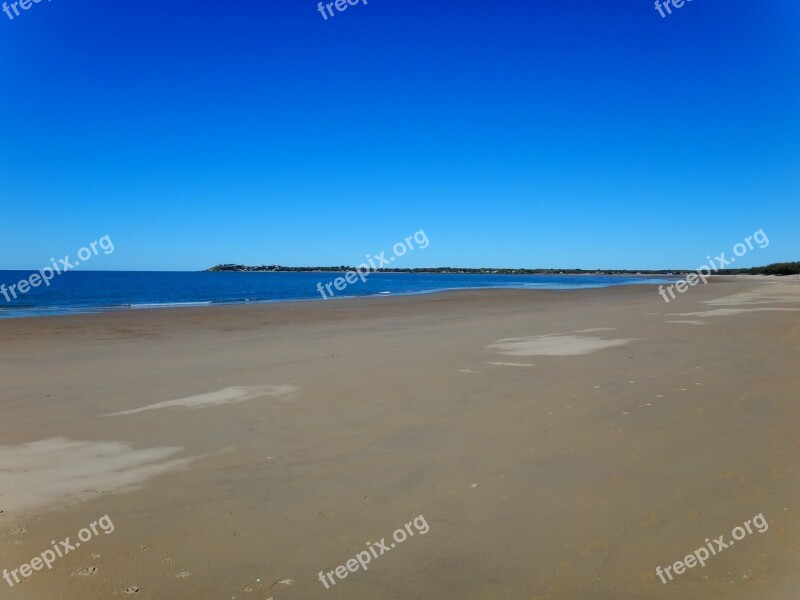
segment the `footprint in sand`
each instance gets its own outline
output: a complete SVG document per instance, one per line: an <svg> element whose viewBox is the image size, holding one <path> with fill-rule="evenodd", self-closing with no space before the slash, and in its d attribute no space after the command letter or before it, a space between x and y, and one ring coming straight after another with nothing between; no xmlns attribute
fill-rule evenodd
<svg viewBox="0 0 800 600"><path fill-rule="evenodd" d="M255 582L248 584L243 585L240 591L244 593L251 593L255 591L255 588L262 589L265 587L260 578L256 578ZM274 587L274 583L272 587ZM270 600L269 598L266 600Z"/></svg>
<svg viewBox="0 0 800 600"><path fill-rule="evenodd" d="M127 596L133 595L137 593L142 589L137 586L130 586L123 591L123 593Z"/></svg>
<svg viewBox="0 0 800 600"><path fill-rule="evenodd" d="M78 567L74 569L70 572L70 576L90 577L96 575L99 569L95 566L89 566L87 567Z"/></svg>
<svg viewBox="0 0 800 600"><path fill-rule="evenodd" d="M179 573L178 573L176 577L179 579L181 579L189 577L191 574L191 573L187 571L183 571Z"/></svg>

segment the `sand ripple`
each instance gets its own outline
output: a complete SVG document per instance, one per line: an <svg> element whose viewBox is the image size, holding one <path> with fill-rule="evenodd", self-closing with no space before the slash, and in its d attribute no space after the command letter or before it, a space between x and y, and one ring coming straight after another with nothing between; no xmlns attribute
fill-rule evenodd
<svg viewBox="0 0 800 600"><path fill-rule="evenodd" d="M10 514L32 511L87 499L103 493L133 491L150 478L188 465L194 458L170 459L168 458L184 449L179 447L163 447L135 450L127 443L115 442L73 441L61 437L21 445L0 447L0 509Z"/></svg>
<svg viewBox="0 0 800 600"><path fill-rule="evenodd" d="M170 408L198 408L207 406L236 403L265 396L276 397L284 397L294 393L300 389L292 385L263 385L261 386L235 386L212 392L178 399L161 402L134 409L112 413L104 416L118 416L135 414L151 410Z"/></svg>
<svg viewBox="0 0 800 600"><path fill-rule="evenodd" d="M501 339L487 347L509 356L521 356L544 355L556 356L583 355L602 349L625 345L634 340L630 339L603 339L589 336L573 335L544 335L528 337Z"/></svg>

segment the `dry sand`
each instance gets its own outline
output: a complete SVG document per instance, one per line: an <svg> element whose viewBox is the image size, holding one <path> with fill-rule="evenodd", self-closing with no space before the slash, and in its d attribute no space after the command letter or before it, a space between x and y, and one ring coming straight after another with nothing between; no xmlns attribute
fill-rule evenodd
<svg viewBox="0 0 800 600"><path fill-rule="evenodd" d="M116 529L92 539L12 589L0 578L0 599L337 599L341 600L554 599L795 599L800 585L800 369L800 283L790 280L734 278L691 289L666 305L652 286L573 291L465 291L410 297L143 311L0 321L0 569L14 569L107 513ZM654 570L671 564L761 512L770 529L751 535L664 585ZM421 514L431 526L326 590L317 578L319 570L330 571Z"/></svg>

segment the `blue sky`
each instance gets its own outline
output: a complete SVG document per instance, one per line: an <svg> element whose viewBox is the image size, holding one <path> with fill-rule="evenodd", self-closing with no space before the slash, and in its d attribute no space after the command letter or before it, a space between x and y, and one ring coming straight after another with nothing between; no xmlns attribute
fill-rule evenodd
<svg viewBox="0 0 800 600"><path fill-rule="evenodd" d="M800 44L798 3L694 0L662 19L650 0L510 0L500 3L465 0L368 0L324 21L312 0L237 0L233 2L51 0L35 4L11 21L1 12L0 159L0 269L38 268L108 233L117 250L86 264L87 269L197 270L222 262L310 265L354 264L423 228L431 241L427 250L407 254L400 265L617 268L694 268L763 227L771 245L748 253L736 266L800 259Z"/></svg>

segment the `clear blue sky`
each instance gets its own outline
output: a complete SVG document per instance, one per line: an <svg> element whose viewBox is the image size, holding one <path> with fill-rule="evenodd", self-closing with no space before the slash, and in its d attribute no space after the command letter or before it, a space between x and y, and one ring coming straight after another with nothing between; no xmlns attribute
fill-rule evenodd
<svg viewBox="0 0 800 600"><path fill-rule="evenodd" d="M0 12L2 70L0 136L0 269L38 268L108 233L117 249L86 264L85 269L197 270L221 262L298 265L354 264L422 228L431 240L428 249L407 254L397 265L624 268L695 267L762 227L770 238L769 248L751 251L736 266L800 259L800 12L797 1L694 0L662 19L650 0L368 0L324 21L313 0L155 1L45 0L11 20Z"/></svg>

